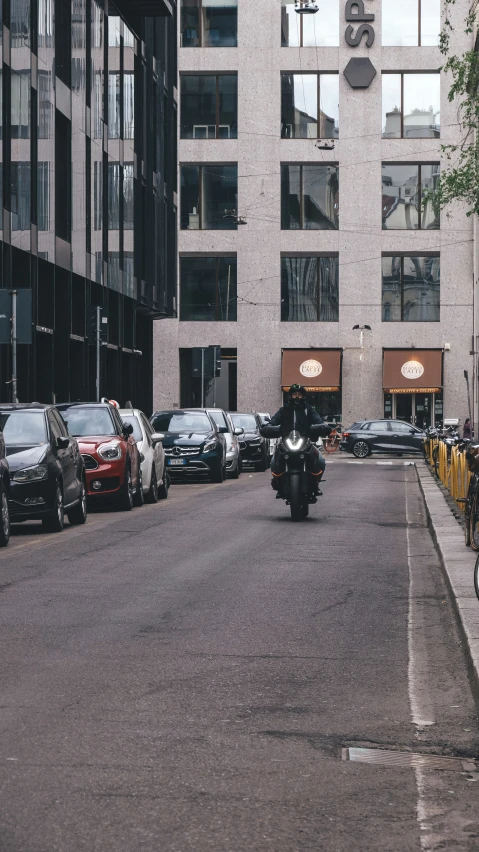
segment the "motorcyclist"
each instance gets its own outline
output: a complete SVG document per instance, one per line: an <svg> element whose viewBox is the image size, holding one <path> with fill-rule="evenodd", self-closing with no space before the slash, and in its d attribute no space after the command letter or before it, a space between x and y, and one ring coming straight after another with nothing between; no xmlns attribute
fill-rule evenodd
<svg viewBox="0 0 479 852"><path fill-rule="evenodd" d="M290 387L287 404L279 409L273 417L268 425L281 427L282 436L288 434L295 429L303 435L309 435L309 428L314 424L326 424L313 407L307 403L307 396L305 388L298 384L294 384ZM308 472L311 476L312 489L310 494L313 498L322 494L319 485L325 470L326 463L324 458L315 445L312 445L309 460ZM284 460L277 447L271 463L272 481L272 486L274 490L279 492L281 476L284 472Z"/></svg>

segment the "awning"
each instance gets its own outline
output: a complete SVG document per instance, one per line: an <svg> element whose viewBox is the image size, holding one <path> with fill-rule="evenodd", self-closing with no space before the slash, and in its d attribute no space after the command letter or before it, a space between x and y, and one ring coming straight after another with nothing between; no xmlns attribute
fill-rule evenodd
<svg viewBox="0 0 479 852"><path fill-rule="evenodd" d="M295 383L302 384L309 392L339 391L341 381L341 350L332 350L328 349L318 350L310 350L289 349L283 350L282 365L282 390L288 390L291 385Z"/></svg>
<svg viewBox="0 0 479 852"><path fill-rule="evenodd" d="M413 349L411 350L384 350L383 369L383 390L388 393L417 393L438 392L442 390L443 380L443 350L423 350Z"/></svg>

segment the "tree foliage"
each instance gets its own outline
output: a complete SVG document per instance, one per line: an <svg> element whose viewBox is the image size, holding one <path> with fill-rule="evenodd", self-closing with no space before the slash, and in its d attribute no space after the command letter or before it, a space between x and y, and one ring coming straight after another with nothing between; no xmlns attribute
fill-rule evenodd
<svg viewBox="0 0 479 852"><path fill-rule="evenodd" d="M456 0L445 0L445 18L440 37L439 48L446 60L441 70L450 73L453 82L448 94L449 101L458 100L458 120L462 129L462 140L457 144L442 145L441 149L448 163L441 171L440 177L434 190L426 193L432 202L437 214L455 200L463 200L468 206L467 215L479 214L479 53L474 47L459 56L451 52L451 36L453 32L453 26L450 19L451 6L455 5ZM474 3L466 18L466 34L473 35L477 14Z"/></svg>

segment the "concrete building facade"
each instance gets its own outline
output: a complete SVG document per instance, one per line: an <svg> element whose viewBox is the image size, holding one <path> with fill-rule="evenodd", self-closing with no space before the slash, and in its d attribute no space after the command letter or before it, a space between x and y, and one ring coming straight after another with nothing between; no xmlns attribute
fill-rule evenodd
<svg viewBox="0 0 479 852"><path fill-rule="evenodd" d="M293 0L183 1L179 22L180 115L179 122L180 201L178 318L155 323L154 402L156 408L201 404L191 372L191 348L220 344L224 355L222 375L216 390L217 404L242 410L276 411L289 382L296 376L312 389L319 412L348 425L358 418L399 417L422 425L456 415L463 422L468 413L465 369L475 390L473 223L460 203L437 217L426 197L444 163L441 146L461 139L457 103L448 102L449 81L439 69L444 60L439 51L440 1L369 0L352 5L343 0L320 2L317 14L297 14ZM464 31L469 0L460 0L450 9L454 25L452 48L460 53L473 44ZM222 12L228 20L229 41L221 42L222 25L209 18ZM230 37L236 14L238 38Z"/></svg>

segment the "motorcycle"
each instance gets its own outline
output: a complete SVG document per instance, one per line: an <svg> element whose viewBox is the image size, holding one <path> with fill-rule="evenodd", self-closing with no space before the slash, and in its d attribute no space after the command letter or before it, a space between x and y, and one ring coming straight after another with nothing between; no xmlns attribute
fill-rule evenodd
<svg viewBox="0 0 479 852"><path fill-rule="evenodd" d="M282 434L281 427L265 423L260 431L263 436L269 438L279 438L278 451L283 459L285 472L281 475L278 494L290 507L292 521L299 521L308 516L310 504L316 502L314 483L310 474L308 464L314 444L318 437L328 437L332 428L326 424L313 424L309 429L309 435L303 435L295 428L290 432Z"/></svg>

